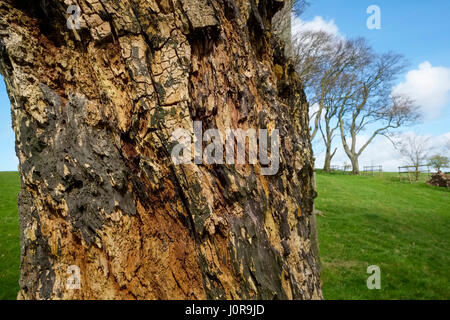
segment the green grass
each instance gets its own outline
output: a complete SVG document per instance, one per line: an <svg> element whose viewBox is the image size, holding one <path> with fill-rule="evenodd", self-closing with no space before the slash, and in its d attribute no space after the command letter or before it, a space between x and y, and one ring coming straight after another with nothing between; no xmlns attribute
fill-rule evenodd
<svg viewBox="0 0 450 320"><path fill-rule="evenodd" d="M20 186L19 174L16 172L0 172L0 299L15 299L19 288L18 282L19 276L20 254L20 246L19 225L17 211L17 203L16 201Z"/></svg>
<svg viewBox="0 0 450 320"><path fill-rule="evenodd" d="M332 173L328 174L317 172L317 187L319 195L316 201L316 207L323 212L324 216L318 216L319 241L322 264L323 293L326 299L450 299L450 192L444 188L432 187L422 182L414 183L400 182L395 174L371 177L355 176ZM366 285L368 265L378 265L381 270L381 290L369 290Z"/></svg>
<svg viewBox="0 0 450 320"><path fill-rule="evenodd" d="M345 175L337 173L328 174L317 172L318 197L316 201L317 208L323 212L324 216L318 216L319 238L322 263L323 292L326 299L450 299L450 191L442 188L431 187L422 182L417 183L399 182L395 174L385 174L381 177L369 177ZM19 266L20 262L20 246L16 199L20 184L18 173L0 172L0 299L15 299L18 291ZM369 290L366 286L366 270L369 265L378 265L381 269L381 290Z"/></svg>

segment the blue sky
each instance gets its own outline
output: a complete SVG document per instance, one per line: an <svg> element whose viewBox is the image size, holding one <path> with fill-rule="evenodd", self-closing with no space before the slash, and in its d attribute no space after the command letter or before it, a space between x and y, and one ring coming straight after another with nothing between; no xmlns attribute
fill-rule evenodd
<svg viewBox="0 0 450 320"><path fill-rule="evenodd" d="M322 21L338 29L338 33L348 38L360 36L366 37L377 52L393 51L397 53L404 54L410 63L409 70L399 80L403 89L414 94L423 105L424 113L434 115L426 118L421 124L407 129L415 134L436 137L437 141L447 134L450 138L450 76L450 41L450 0L370 0L309 0L310 6L301 18L304 22L313 21ZM17 170L18 161L15 156L14 145L14 135L11 128L10 104L2 78L0 88L0 171L9 170ZM378 162L391 163L390 168L394 169L399 162L398 156L393 149L380 156L379 148L387 149L386 141L378 139L365 153L362 161L378 164ZM378 5L381 10L381 30L369 30L366 25L367 16L366 9L371 5ZM345 155L340 151L336 156L337 165L345 161ZM320 163L320 149L316 155Z"/></svg>
<svg viewBox="0 0 450 320"><path fill-rule="evenodd" d="M3 78L0 76L0 133L0 171L17 171L18 161L15 154L15 139L13 131L11 125L11 115L10 102L6 90L5 84Z"/></svg>
<svg viewBox="0 0 450 320"><path fill-rule="evenodd" d="M311 20L316 16L320 16L327 20L333 20L343 34L348 37L365 36L378 51L387 51L391 50L406 55L413 67L426 60L430 61L434 65L450 65L450 1L446 0L324 0L310 0L310 5L303 16L303 20ZM370 30L365 26L368 15L365 10L371 5L379 5L381 12L382 29L378 30Z"/></svg>

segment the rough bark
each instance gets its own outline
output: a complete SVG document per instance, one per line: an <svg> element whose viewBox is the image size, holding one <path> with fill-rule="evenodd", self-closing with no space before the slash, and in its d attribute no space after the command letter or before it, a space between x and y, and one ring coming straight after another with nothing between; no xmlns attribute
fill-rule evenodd
<svg viewBox="0 0 450 320"><path fill-rule="evenodd" d="M321 299L318 263L311 247L311 216L313 208L312 163L307 104L297 75L279 43L271 34L271 18L282 5L282 1L182 0L139 1L135 0L4 1L0 2L0 66L12 104L12 113L22 185L18 199L21 235L21 270L19 298L26 299L275 299ZM204 129L211 128L264 128L281 130L280 169L274 177L261 175L261 165L174 165L170 157L172 131L181 128L192 131L194 120L202 120ZM80 31L67 29L67 6L78 4L82 11ZM80 268L81 287L75 290L67 287L68 269L74 265Z"/></svg>

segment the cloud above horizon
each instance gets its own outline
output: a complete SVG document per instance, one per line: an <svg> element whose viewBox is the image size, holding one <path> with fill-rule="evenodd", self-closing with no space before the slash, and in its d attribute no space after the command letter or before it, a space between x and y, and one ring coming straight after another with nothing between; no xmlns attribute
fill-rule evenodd
<svg viewBox="0 0 450 320"><path fill-rule="evenodd" d="M405 77L406 80L393 88L393 94L405 94L411 97L419 105L422 112L427 120L434 119L441 115L444 108L450 104L450 68L447 68L439 66L433 67L430 62L426 61L419 65L417 69L412 70L407 73Z"/></svg>
<svg viewBox="0 0 450 320"><path fill-rule="evenodd" d="M292 36L295 37L295 35L301 31L306 31L304 30L313 31L324 31L339 37L344 37L340 33L339 29L335 23L333 19L327 21L320 16L316 16L310 21L304 21L293 13L291 21L291 28Z"/></svg>

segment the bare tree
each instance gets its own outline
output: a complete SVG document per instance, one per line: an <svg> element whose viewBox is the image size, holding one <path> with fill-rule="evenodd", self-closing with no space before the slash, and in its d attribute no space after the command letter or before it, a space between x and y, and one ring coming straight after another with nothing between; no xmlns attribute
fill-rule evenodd
<svg viewBox="0 0 450 320"><path fill-rule="evenodd" d="M305 30L298 33L293 36L293 60L297 71L303 83L307 88L314 87L314 89L324 76L330 65L333 55L333 51L336 51L335 45L336 37L328 32L322 31L317 31Z"/></svg>
<svg viewBox="0 0 450 320"><path fill-rule="evenodd" d="M345 41L340 41L333 35L323 31L313 31L307 30L296 35L293 41L293 58L298 73L304 84L310 105L317 108L310 117L312 125L311 132L311 139L314 139L319 129L326 102L329 99L328 94L336 84L341 75L350 64L346 43Z"/></svg>
<svg viewBox="0 0 450 320"><path fill-rule="evenodd" d="M294 38L294 59L297 71L305 85L309 103L317 109L310 115L310 122L312 123L311 134L312 141L316 136L317 132L320 131L325 147L324 171L330 171L330 165L336 149L332 153L332 142L339 124L337 117L338 111L345 105L354 93L355 74L356 70L360 69L370 61L370 51L362 39L347 40L323 31L316 31L306 30L297 34Z"/></svg>
<svg viewBox="0 0 450 320"><path fill-rule="evenodd" d="M352 170L353 174L359 174L359 158L362 153L377 135L387 135L391 130L399 127L416 123L419 117L417 107L409 97L399 95L395 96L390 95L393 83L399 73L404 69L405 65L403 58L399 55L390 53L380 55L372 54L370 63L356 71L357 82L355 92L353 92L347 104L340 109L338 115L342 144L346 153L352 164ZM364 144L357 151L357 139L359 134L369 129L373 130Z"/></svg>
<svg viewBox="0 0 450 320"><path fill-rule="evenodd" d="M391 96L392 87L396 78L404 69L406 64L402 56L393 53L375 54L364 38L347 40L335 35L322 31L303 30L293 37L293 59L298 73L304 85L308 100L314 111L310 114L311 132L312 141L320 131L325 148L324 171L329 171L332 159L336 151L331 148L337 130L340 135L344 149L352 164L352 173L359 174L358 160L360 155L374 139L377 135L386 135L393 129L416 122L418 118L417 108L412 100L405 96ZM373 130L365 143L357 151L357 138L359 134L369 129Z"/></svg>
<svg viewBox="0 0 450 320"><path fill-rule="evenodd" d="M323 118L319 122L319 127L323 142L325 146L325 154L324 165L323 169L326 173L331 171L331 161L335 154L337 150L335 147L332 153L332 143L335 136L335 133L339 126L339 122L337 121L336 117L339 111L339 108L343 102L345 105L346 94L342 94L342 90L347 90L347 94L351 89L351 85L346 89L347 80L341 79L341 81L337 81L335 87L331 90L330 94L325 101L323 108L324 113Z"/></svg>
<svg viewBox="0 0 450 320"><path fill-rule="evenodd" d="M433 167L437 172L441 171L442 168L445 168L450 166L450 159L447 157L443 156L439 154L437 154L429 158L429 165Z"/></svg>
<svg viewBox="0 0 450 320"><path fill-rule="evenodd" d="M413 166L415 169L415 177L416 181L419 179L420 173L419 167L423 165L427 158L430 151L430 139L422 136L414 135L405 135L397 138L394 145L404 157L406 157L409 165Z"/></svg>
<svg viewBox="0 0 450 320"><path fill-rule="evenodd" d="M350 50L355 58L351 68L347 68L346 73L343 73L336 77L332 86L325 95L324 103L322 108L324 113L323 118L319 120L319 127L326 150L323 170L328 173L331 169L331 161L337 151L337 147L331 153L333 140L336 135L335 132L339 127L338 114L347 104L354 94L354 90L356 78L354 72L355 62L359 60L359 63L365 63L365 55L361 55L354 50L354 43L350 42L347 50Z"/></svg>
<svg viewBox="0 0 450 320"><path fill-rule="evenodd" d="M325 146L325 157L323 171L327 172L331 172L331 161L335 154L337 150L335 147L332 153L332 141L334 137L334 133L338 127L338 121L334 126L330 125L331 121L336 114L336 108L326 108L324 116L325 130L324 130L321 122L319 125L320 130Z"/></svg>
<svg viewBox="0 0 450 320"><path fill-rule="evenodd" d="M311 135L313 140L319 130L325 147L324 171L330 171L331 161L336 151L332 151L332 143L341 122L347 124L350 112L354 118L354 123L342 128L350 128L355 137L369 124L376 121L385 120L385 126L376 131L366 144L371 142L376 135L385 133L390 127L397 127L403 123L406 105L413 106L398 98L390 99L388 85L401 66L400 56L392 55L376 56L363 38L349 40L340 38L322 31L305 31L299 33L294 41L294 57L300 77L305 85L310 104L314 105L316 109L310 118L312 124ZM356 137L346 151L355 167L354 173L360 172L357 168L357 159L366 146L356 152ZM384 101L390 101L391 105L387 106ZM344 150L347 142L344 135Z"/></svg>

